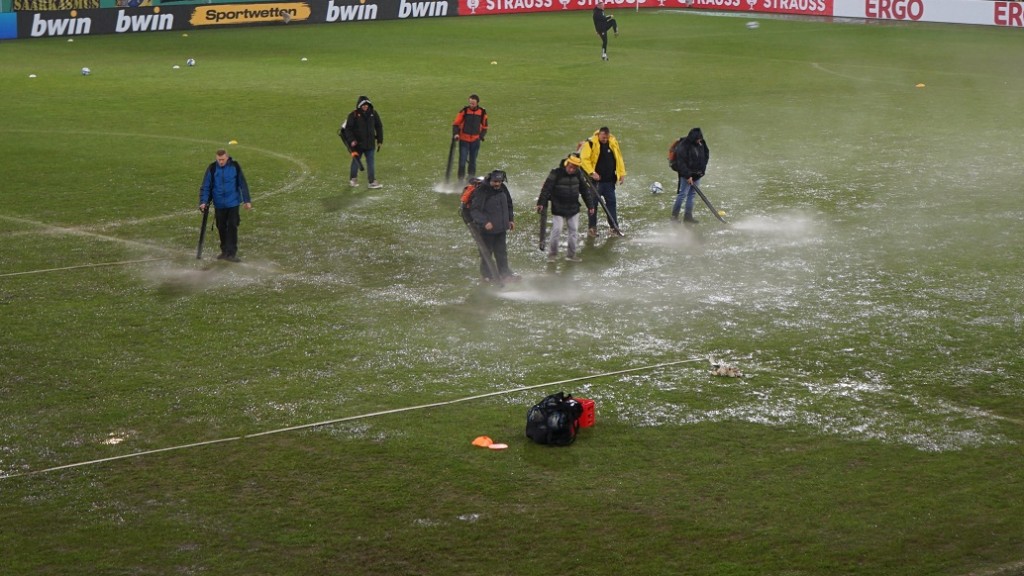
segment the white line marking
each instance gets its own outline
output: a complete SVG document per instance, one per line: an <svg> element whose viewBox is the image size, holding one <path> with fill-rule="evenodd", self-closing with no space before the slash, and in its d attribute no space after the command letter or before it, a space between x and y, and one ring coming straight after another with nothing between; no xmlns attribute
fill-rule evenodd
<svg viewBox="0 0 1024 576"><path fill-rule="evenodd" d="M154 454L235 441L288 432L326 426L349 421L430 408L441 407L474 400L539 388L592 379L677 365L686 363L707 362L706 358L687 359L620 370L585 376L471 396L452 400L381 411L277 429L250 434L145 451L52 467L40 470L0 476L0 480L11 478L43 474L50 472Z"/></svg>
<svg viewBox="0 0 1024 576"><path fill-rule="evenodd" d="M142 224L155 221L172 219L194 214L194 210L184 210L152 217L124 220L77 228L62 227L18 217L0 215L0 219L4 219L41 228L48 232L81 236L122 243L130 246L159 251L168 254L177 254L177 250L127 239L104 235L90 230L106 230L122 226ZM131 138L146 138L208 144L219 147L223 142L176 136L119 132L35 130L21 129L0 129L0 132L54 134L86 136L101 136ZM290 162L298 166L300 170L299 176L289 181L279 188L259 194L260 201L288 191L301 185L307 179L311 172L307 164L300 159L285 154L247 145L237 146ZM0 277L113 265L108 262L98 264L86 264L75 266L1 274ZM259 266L253 266L258 269L266 269Z"/></svg>
<svg viewBox="0 0 1024 576"><path fill-rule="evenodd" d="M18 272L6 273L0 274L0 278L5 277L43 273L97 267L116 266L132 264L168 260L172 257L160 257L158 258L152 258L133 260L129 260L113 262L86 264L56 268L34 270Z"/></svg>
<svg viewBox="0 0 1024 576"><path fill-rule="evenodd" d="M4 215L0 214L0 219L38 227L49 233L53 233L86 237L108 241L123 243L130 246L142 248L149 250L156 250L167 253L174 253L174 250L160 246L137 241L110 236L88 231L80 228L62 227L23 218Z"/></svg>

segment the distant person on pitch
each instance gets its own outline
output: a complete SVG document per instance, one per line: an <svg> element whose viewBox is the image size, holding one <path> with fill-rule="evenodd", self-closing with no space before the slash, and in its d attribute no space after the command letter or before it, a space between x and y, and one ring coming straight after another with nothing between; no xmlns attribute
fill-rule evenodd
<svg viewBox="0 0 1024 576"><path fill-rule="evenodd" d="M597 0L593 12L593 20L595 29L602 41L602 60L608 61L607 48L608 38L607 34L608 30L612 30L617 38L618 34L617 21L611 16L605 15L604 10L604 2L601 0Z"/></svg>
<svg viewBox="0 0 1024 576"><path fill-rule="evenodd" d="M233 262L241 262L237 256L238 240L238 227L240 223L240 204L248 210L252 209L250 194L241 166L222 148L216 152L216 160L207 167L199 194L199 210L204 213L212 202L215 209L215 220L220 240L220 253L216 258Z"/></svg>
<svg viewBox="0 0 1024 576"><path fill-rule="evenodd" d="M618 141L610 132L609 127L605 126L594 132L593 136L582 143L580 147L580 154L582 162L581 168L595 184L597 193L604 199L608 213L611 236L619 236L623 235L617 226L619 222L617 213L616 184L623 184L626 174L626 169ZM596 211L588 217L588 235L593 238L597 236L597 216Z"/></svg>
<svg viewBox="0 0 1024 576"><path fill-rule="evenodd" d="M558 167L551 170L543 185L536 203L536 212L541 213L550 201L551 206L552 224L548 248L548 262L555 262L558 252L561 233L564 224L567 229L567 260L571 262L582 261L577 255L578 239L578 216L580 209L579 202L581 195L588 209L588 214L595 214L596 199L590 194L580 167L582 162L579 155L573 153Z"/></svg>
<svg viewBox="0 0 1024 576"><path fill-rule="evenodd" d="M351 112L343 125L342 136L348 144L352 158L350 166L350 185L354 187L358 186L358 175L361 156L366 158L366 167L370 189L378 189L383 187L376 179L375 166L375 152L380 150L384 138L382 122L372 103L367 96L358 96L356 109Z"/></svg>
<svg viewBox="0 0 1024 576"><path fill-rule="evenodd" d="M460 182L465 175L470 182L476 175L477 159L481 144L487 135L488 127L488 120L487 111L479 105L479 95L471 94L468 100L468 104L459 111L453 123L453 139L459 142L458 177Z"/></svg>
<svg viewBox="0 0 1024 576"><path fill-rule="evenodd" d="M677 194L672 211L672 221L678 222L680 209L684 209L683 223L694 224L699 222L693 218L693 209L696 191L694 187L699 187L699 182L705 174L710 156L709 149L704 139L701 128L697 127L691 129L686 137L677 141L672 150L674 158L672 166L679 176Z"/></svg>
<svg viewBox="0 0 1024 576"><path fill-rule="evenodd" d="M480 232L480 236L484 245L481 254L480 272L483 282L515 281L518 277L511 270L508 263L506 235L515 228L512 196L505 183L507 179L505 171L495 170L490 173L485 181L479 184L472 193L469 206L470 225L476 227ZM490 267L485 259L493 257L500 278L492 278Z"/></svg>

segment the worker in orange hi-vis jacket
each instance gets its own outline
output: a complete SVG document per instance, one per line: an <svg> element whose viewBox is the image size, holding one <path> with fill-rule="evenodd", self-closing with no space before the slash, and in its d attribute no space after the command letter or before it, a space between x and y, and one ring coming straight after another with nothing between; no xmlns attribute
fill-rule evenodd
<svg viewBox="0 0 1024 576"><path fill-rule="evenodd" d="M457 140L459 144L458 178L462 180L465 176L470 181L476 176L477 158L481 144L485 139L488 129L488 116L486 110L478 105L480 100L479 95L473 94L469 96L468 104L459 111L453 123L453 140Z"/></svg>

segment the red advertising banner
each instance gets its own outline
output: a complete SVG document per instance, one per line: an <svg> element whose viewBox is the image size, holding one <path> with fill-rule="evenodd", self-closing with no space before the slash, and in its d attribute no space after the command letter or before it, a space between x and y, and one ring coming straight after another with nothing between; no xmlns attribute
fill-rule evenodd
<svg viewBox="0 0 1024 576"><path fill-rule="evenodd" d="M823 16L833 16L833 0L693 0L691 4L676 1L671 3L680 7L685 6L696 9L706 9L766 13Z"/></svg>
<svg viewBox="0 0 1024 576"><path fill-rule="evenodd" d="M570 4L577 4L571 0L459 0L458 12L460 16L520 13L527 13L546 12L562 10L580 10L585 8L577 6L570 8Z"/></svg>
<svg viewBox="0 0 1024 576"><path fill-rule="evenodd" d="M822 16L831 16L833 11L833 0L639 0L639 9L679 9L716 10ZM568 11L592 10L595 4L594 0L459 0L458 12L460 16ZM608 0L605 4L605 10L637 10L637 2L633 0Z"/></svg>

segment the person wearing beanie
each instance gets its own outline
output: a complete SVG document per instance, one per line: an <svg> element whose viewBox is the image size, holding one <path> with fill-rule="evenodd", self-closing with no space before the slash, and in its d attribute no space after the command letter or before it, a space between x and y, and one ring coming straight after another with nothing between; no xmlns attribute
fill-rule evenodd
<svg viewBox="0 0 1024 576"><path fill-rule="evenodd" d="M513 203L510 192L506 184L507 176L503 170L492 170L485 179L476 185L469 198L467 225L479 232L478 246L481 259L479 268L482 281L486 283L496 282L502 284L507 281L514 281L518 278L509 267L507 253L507 233L515 230Z"/></svg>
<svg viewBox="0 0 1024 576"><path fill-rule="evenodd" d="M594 214L596 200L588 192L587 186L580 168L582 161L578 154L573 153L562 162L560 166L550 171L542 187L536 203L536 212L541 213L550 202L552 218L552 225L548 247L548 262L555 262L558 254L561 232L564 224L567 229L567 260L571 262L582 261L577 255L578 239L578 216L580 209L579 202L581 195L588 210L588 214Z"/></svg>
<svg viewBox="0 0 1024 576"><path fill-rule="evenodd" d="M361 160L365 157L369 184L369 188L376 189L383 187L376 178L375 167L375 152L379 150L384 138L382 122L372 103L367 96L362 95L357 98L356 109L351 112L342 126L341 132L351 156L350 173L350 185L354 187L358 186L358 174L361 164Z"/></svg>
<svg viewBox="0 0 1024 576"><path fill-rule="evenodd" d="M622 236L617 213L616 184L623 184L626 174L625 165L618 141L610 132L609 127L602 127L580 145L581 168L596 185L596 191L604 198L611 236ZM588 218L588 235L593 238L597 236L597 212Z"/></svg>
<svg viewBox="0 0 1024 576"><path fill-rule="evenodd" d="M453 133L453 139L459 142L458 177L460 181L467 176L467 181L472 179L476 176L477 158L481 144L487 135L488 127L488 120L487 111L479 105L479 95L471 94L468 100L468 104L459 111L452 125Z"/></svg>

